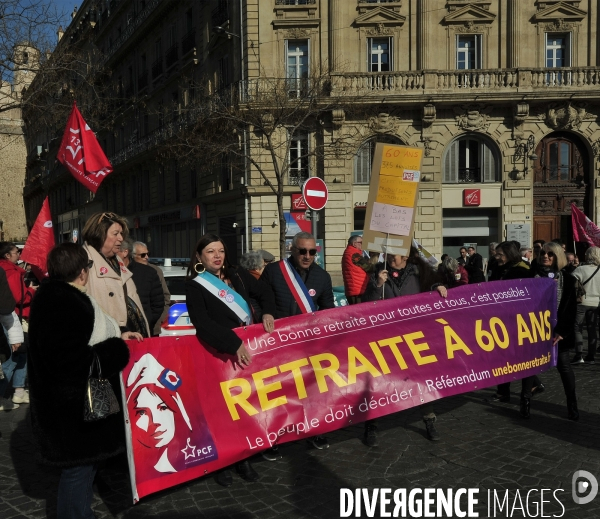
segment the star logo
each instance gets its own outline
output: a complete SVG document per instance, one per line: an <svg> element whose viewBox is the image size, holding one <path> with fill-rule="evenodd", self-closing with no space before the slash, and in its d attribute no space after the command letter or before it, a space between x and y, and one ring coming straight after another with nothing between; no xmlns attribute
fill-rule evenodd
<svg viewBox="0 0 600 519"><path fill-rule="evenodd" d="M186 448L182 449L181 451L185 456L185 460L189 459L188 458L188 457L195 458L196 456L196 446L192 446L190 442L191 439L188 437L187 441L187 445Z"/></svg>

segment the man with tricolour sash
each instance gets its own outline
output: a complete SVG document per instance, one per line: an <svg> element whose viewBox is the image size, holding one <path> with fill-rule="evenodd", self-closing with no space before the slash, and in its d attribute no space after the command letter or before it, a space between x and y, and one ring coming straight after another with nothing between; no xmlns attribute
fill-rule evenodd
<svg viewBox="0 0 600 519"><path fill-rule="evenodd" d="M311 233L301 232L294 236L292 241L291 256L280 261L268 264L261 275L260 281L269 284L275 296L277 313L276 318L280 318L304 314L335 307L331 278L329 274L314 261L317 251L315 238ZM320 450L328 448L329 444L325 437L316 436L309 440L314 447ZM271 462L281 458L276 446L263 452L263 457Z"/></svg>

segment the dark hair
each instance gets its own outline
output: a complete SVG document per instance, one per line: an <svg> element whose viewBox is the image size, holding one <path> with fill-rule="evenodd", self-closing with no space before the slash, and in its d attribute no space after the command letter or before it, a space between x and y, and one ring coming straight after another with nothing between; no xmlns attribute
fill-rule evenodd
<svg viewBox="0 0 600 519"><path fill-rule="evenodd" d="M226 245L222 239L218 235L212 234L205 234L200 238L195 247L192 253L188 267L186 276L189 280L196 276L196 272L194 267L197 262L196 253L201 254L204 249L211 243L216 242L221 242L225 251L225 257L224 266L230 267L228 250Z"/></svg>
<svg viewBox="0 0 600 519"><path fill-rule="evenodd" d="M496 250L500 249L506 257L506 263L508 264L517 263L521 261L522 257L519 250L515 245L514 241L505 241L497 245Z"/></svg>
<svg viewBox="0 0 600 519"><path fill-rule="evenodd" d="M448 254L442 254L441 259L442 263L447 256L448 258Z"/></svg>
<svg viewBox="0 0 600 519"><path fill-rule="evenodd" d="M520 242L515 240L511 240L511 244L512 242L519 251L520 251L521 247L521 246Z"/></svg>
<svg viewBox="0 0 600 519"><path fill-rule="evenodd" d="M552 242L557 244L561 246L561 248L564 244L563 242L560 238L556 238L552 240Z"/></svg>
<svg viewBox="0 0 600 519"><path fill-rule="evenodd" d="M106 240L108 230L114 223L121 225L123 238L127 238L128 232L128 228L126 220L122 217L114 213L107 212L97 213L90 216L86 222L82 231L82 237L83 241L95 249L100 252Z"/></svg>
<svg viewBox="0 0 600 519"><path fill-rule="evenodd" d="M87 269L89 259L87 253L82 246L74 243L64 243L54 247L50 252L47 259L47 266L49 277L55 279L67 282L72 282L77 278L83 269Z"/></svg>
<svg viewBox="0 0 600 519"><path fill-rule="evenodd" d="M537 243L541 245L542 247L545 243L545 240L540 239L532 241L534 246Z"/></svg>
<svg viewBox="0 0 600 519"><path fill-rule="evenodd" d="M16 244L12 242L6 242L2 241L4 242L0 242L0 259L4 259L6 254L8 254L15 248L17 248Z"/></svg>

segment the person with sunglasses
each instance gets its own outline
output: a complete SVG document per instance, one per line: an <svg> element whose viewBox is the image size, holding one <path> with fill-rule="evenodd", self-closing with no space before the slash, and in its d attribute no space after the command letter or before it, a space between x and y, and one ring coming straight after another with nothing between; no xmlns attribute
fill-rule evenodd
<svg viewBox="0 0 600 519"><path fill-rule="evenodd" d="M159 276L153 268L133 260L131 252L133 248L131 240L125 238L120 245L120 252L117 253L127 268L132 272L134 281L145 315L150 327L151 332L159 321L164 309L164 298ZM150 333L154 336L159 334Z"/></svg>
<svg viewBox="0 0 600 519"><path fill-rule="evenodd" d="M121 243L127 237L128 227L125 219L114 213L108 212L94 214L88 219L82 231L82 238L84 242L84 248L93 263L87 283L87 291L100 305L102 309L117 321L123 332L128 331L140 333L144 337L150 336L148 323L134 282L132 272L128 270L117 254L120 250Z"/></svg>
<svg viewBox="0 0 600 519"><path fill-rule="evenodd" d="M162 286L164 305L162 312L152 331L152 336L158 336L161 332L161 325L168 315L171 304L171 295L166 283L162 270L157 266L149 262L149 251L147 245L140 241L135 241L132 246L132 256L134 261L150 267L156 271Z"/></svg>
<svg viewBox="0 0 600 519"><path fill-rule="evenodd" d="M331 276L314 261L317 251L315 238L312 234L305 232L300 232L293 237L290 257L267 265L262 274L260 280L270 286L275 295L277 312L275 318L281 318L304 314L335 307ZM309 439L310 444L320 450L330 447L328 441L325 437L317 436ZM276 446L263 452L263 457L269 461L275 461L281 458Z"/></svg>
<svg viewBox="0 0 600 519"><path fill-rule="evenodd" d="M559 244L550 242L544 244L538 254L537 261L537 266L534 272L534 277L546 277L555 281L557 289L557 320L553 332L553 344L558 345L557 366L563 385L567 401L568 418L575 421L579 420L579 414L577 404L575 376L570 363L570 349L575 343L575 326L577 311L576 278L566 272L565 268L568 264L564 250ZM530 403L534 381L534 377L526 377L522 383L520 413L523 418L530 418Z"/></svg>

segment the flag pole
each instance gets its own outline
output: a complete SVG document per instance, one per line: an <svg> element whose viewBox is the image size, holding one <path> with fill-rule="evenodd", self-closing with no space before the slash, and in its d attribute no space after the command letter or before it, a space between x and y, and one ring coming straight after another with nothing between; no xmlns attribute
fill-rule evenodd
<svg viewBox="0 0 600 519"><path fill-rule="evenodd" d="M386 238L386 247L384 257L384 269L388 270L387 269L387 252L389 237L389 233L387 233ZM382 288L382 300L386 299L385 298L384 296L385 292L385 281Z"/></svg>

